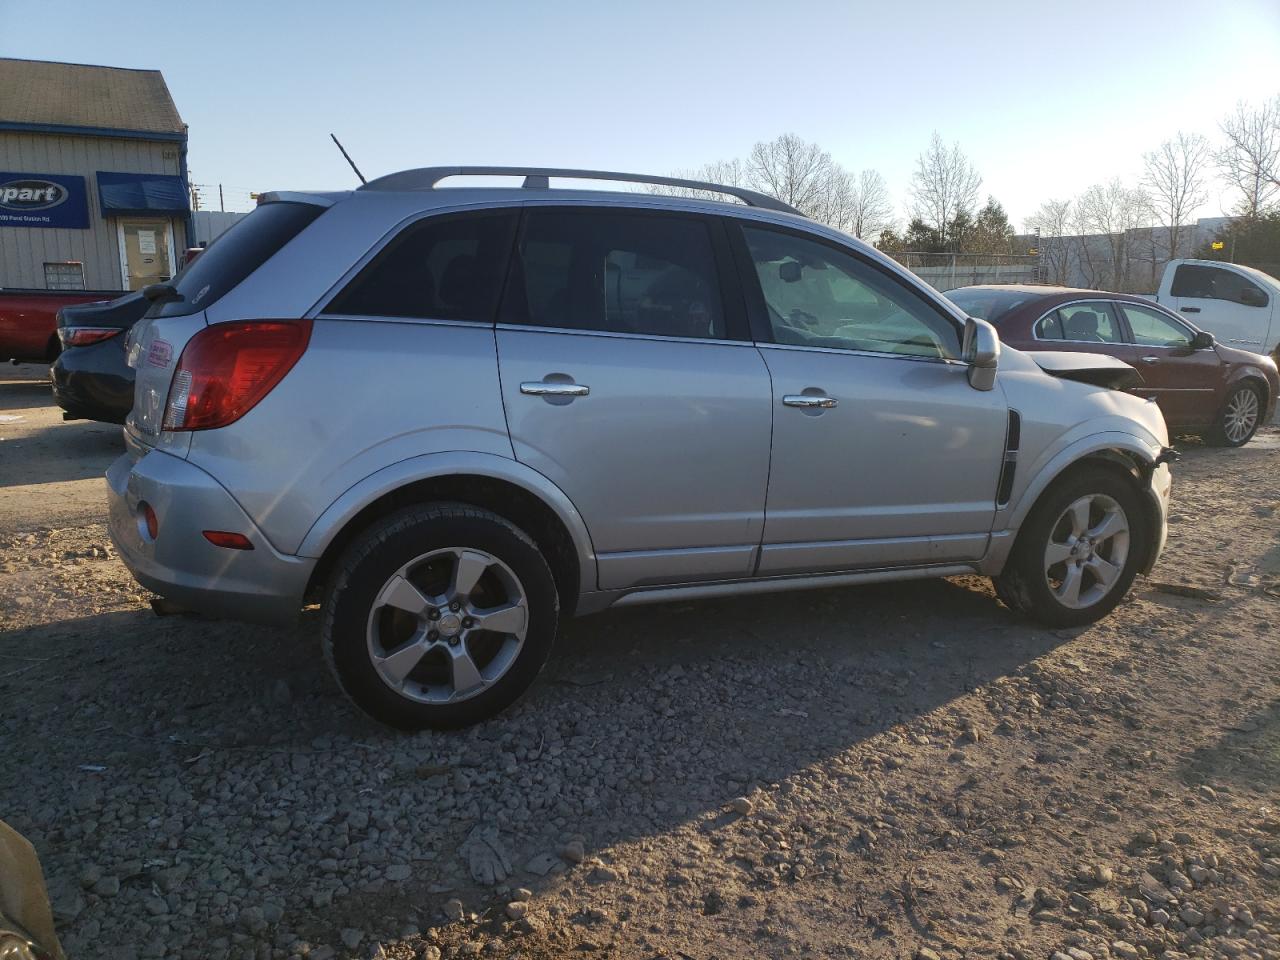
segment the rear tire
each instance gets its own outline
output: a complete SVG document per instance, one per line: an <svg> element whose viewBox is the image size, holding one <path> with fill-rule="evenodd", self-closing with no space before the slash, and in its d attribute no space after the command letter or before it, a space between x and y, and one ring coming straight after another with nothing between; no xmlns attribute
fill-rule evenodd
<svg viewBox="0 0 1280 960"><path fill-rule="evenodd" d="M1105 467L1079 470L1052 485L1037 502L1023 524L1003 572L994 580L998 597L1011 608L1051 627L1074 627L1095 622L1111 612L1129 590L1143 556L1150 547L1149 523L1138 494L1130 481Z"/></svg>
<svg viewBox="0 0 1280 960"><path fill-rule="evenodd" d="M381 722L406 730L461 728L492 717L515 701L532 683L550 653L558 629L559 601L550 567L530 537L496 513L463 504L445 503L410 507L375 522L347 548L330 578L323 606L321 645L340 687L358 707Z"/></svg>
<svg viewBox="0 0 1280 960"><path fill-rule="evenodd" d="M1239 447L1247 443L1252 439L1261 423L1264 401L1260 390L1252 384L1244 383L1232 388L1206 439L1212 446Z"/></svg>

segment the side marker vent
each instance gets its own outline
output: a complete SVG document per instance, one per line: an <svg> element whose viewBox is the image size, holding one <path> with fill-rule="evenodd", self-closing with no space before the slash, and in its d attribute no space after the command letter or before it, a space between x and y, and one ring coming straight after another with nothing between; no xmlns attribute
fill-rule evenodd
<svg viewBox="0 0 1280 960"><path fill-rule="evenodd" d="M1006 506L1010 499L1016 474L1016 463L1020 442L1021 420L1020 414L1015 410L1009 410L1008 417L1007 436L1004 455L998 484L997 499L997 506Z"/></svg>

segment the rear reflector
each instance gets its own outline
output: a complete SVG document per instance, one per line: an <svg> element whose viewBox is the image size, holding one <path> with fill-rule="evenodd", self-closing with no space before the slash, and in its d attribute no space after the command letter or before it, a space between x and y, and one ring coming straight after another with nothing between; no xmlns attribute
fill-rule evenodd
<svg viewBox="0 0 1280 960"><path fill-rule="evenodd" d="M121 328L79 327L62 327L57 331L63 347L84 346L106 340L116 336L122 332Z"/></svg>
<svg viewBox="0 0 1280 960"><path fill-rule="evenodd" d="M154 541L158 534L158 518L152 506L144 500L139 503L139 509L142 514L146 532L150 540Z"/></svg>
<svg viewBox="0 0 1280 960"><path fill-rule="evenodd" d="M219 428L235 422L264 398L285 376L306 350L312 327L311 320L220 322L202 329L187 344L182 353L169 393L163 423L164 430L198 430Z"/></svg>
<svg viewBox="0 0 1280 960"><path fill-rule="evenodd" d="M245 550L254 550L253 544L243 534L232 532L205 530L202 534L209 542L216 546L230 549Z"/></svg>

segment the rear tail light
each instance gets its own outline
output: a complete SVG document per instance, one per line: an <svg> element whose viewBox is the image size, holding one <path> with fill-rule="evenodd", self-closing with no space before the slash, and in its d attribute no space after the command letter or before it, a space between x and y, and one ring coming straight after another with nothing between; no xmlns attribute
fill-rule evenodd
<svg viewBox="0 0 1280 960"><path fill-rule="evenodd" d="M58 330L58 335L64 347L83 346L103 341L116 336L121 332L121 328L79 327L63 327Z"/></svg>
<svg viewBox="0 0 1280 960"><path fill-rule="evenodd" d="M203 329L189 341L183 351L169 391L163 423L165 430L197 430L219 428L235 422L264 398L285 376L306 350L311 332L311 320L221 322Z"/></svg>

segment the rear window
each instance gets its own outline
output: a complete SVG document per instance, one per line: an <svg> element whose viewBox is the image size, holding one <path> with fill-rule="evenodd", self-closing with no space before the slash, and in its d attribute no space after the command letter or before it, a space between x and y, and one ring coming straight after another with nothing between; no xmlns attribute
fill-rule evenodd
<svg viewBox="0 0 1280 960"><path fill-rule="evenodd" d="M995 290L983 288L949 290L945 295L968 315L994 324L1015 308L1041 295L1033 292L1010 290Z"/></svg>
<svg viewBox="0 0 1280 960"><path fill-rule="evenodd" d="M325 208L310 204L277 201L260 206L221 235L194 261L178 273L171 283L183 299L153 305L148 312L147 317L181 316L206 309L235 287L320 215Z"/></svg>

